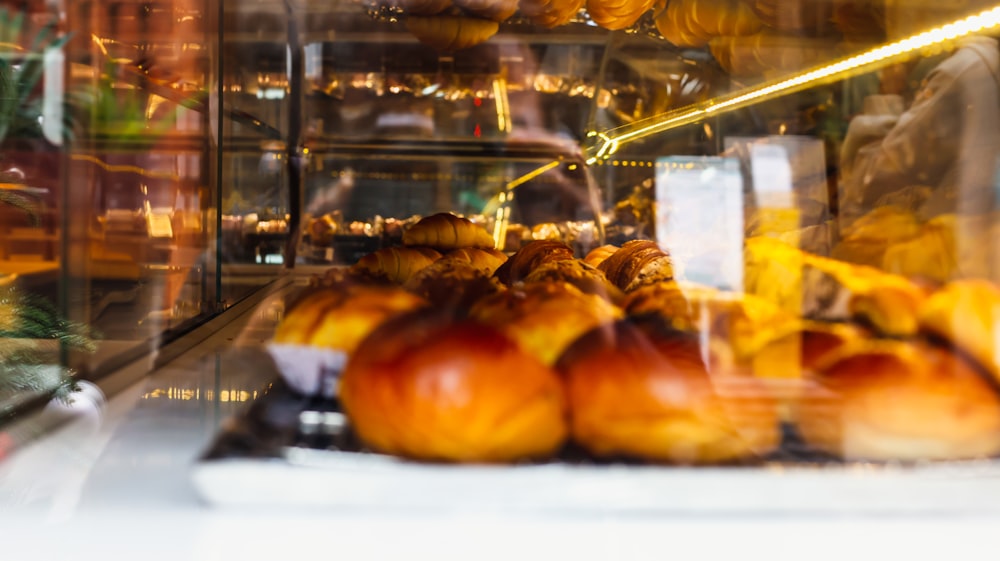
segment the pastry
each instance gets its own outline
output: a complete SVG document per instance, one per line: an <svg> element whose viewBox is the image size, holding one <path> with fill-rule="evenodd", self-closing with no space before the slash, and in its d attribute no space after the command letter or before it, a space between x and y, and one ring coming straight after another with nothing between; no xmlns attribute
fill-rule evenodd
<svg viewBox="0 0 1000 561"><path fill-rule="evenodd" d="M622 290L628 292L646 284L672 280L674 275L673 266L670 256L658 246L655 242L647 240L634 240L626 243L617 251L602 262L598 267L606 276L610 282Z"/></svg>
<svg viewBox="0 0 1000 561"><path fill-rule="evenodd" d="M520 12L534 23L550 29L569 23L585 5L586 0L520 0L519 5Z"/></svg>
<svg viewBox="0 0 1000 561"><path fill-rule="evenodd" d="M409 16L406 20L407 29L423 43L441 51L457 51L469 48L487 41L499 31L499 22L481 18L447 14L430 16Z"/></svg>
<svg viewBox="0 0 1000 561"><path fill-rule="evenodd" d="M449 311L458 316L464 316L474 303L485 297L502 291L504 287L488 272L468 261L452 257L445 257L424 268L407 281L404 287L414 293L419 295L441 310Z"/></svg>
<svg viewBox="0 0 1000 561"><path fill-rule="evenodd" d="M657 28L666 39L678 47L702 48L706 46L713 37L750 35L759 31L763 24L748 5L738 0L669 0L663 9L658 12L655 21Z"/></svg>
<svg viewBox="0 0 1000 561"><path fill-rule="evenodd" d="M815 386L806 393L796 412L796 427L808 445L839 458L850 460L939 460L989 457L1000 453L1000 398L988 382L968 363L950 351L928 345L888 341L873 341L841 349L819 366Z"/></svg>
<svg viewBox="0 0 1000 561"><path fill-rule="evenodd" d="M919 320L922 330L942 338L974 360L1000 383L1000 288L986 280L970 279L953 281L932 295L921 308Z"/></svg>
<svg viewBox="0 0 1000 561"><path fill-rule="evenodd" d="M432 314L412 314L388 321L363 342L348 363L340 381L340 398L352 427L364 443L379 452L432 461L496 463L548 457L560 448L567 435L565 391L556 373L494 329L468 321L455 322L451 317Z"/></svg>
<svg viewBox="0 0 1000 561"><path fill-rule="evenodd" d="M573 250L562 242L543 240L534 240L524 245L496 270L495 274L502 283L509 285L521 281L542 264L549 262L564 260L570 260L574 258Z"/></svg>
<svg viewBox="0 0 1000 561"><path fill-rule="evenodd" d="M584 262L593 267L599 267L601 263L616 252L619 248L618 246L610 245L605 245L592 249L584 258Z"/></svg>
<svg viewBox="0 0 1000 561"><path fill-rule="evenodd" d="M426 247L392 247L378 250L363 257L352 267L356 272L365 273L373 277L383 277L393 283L401 284L407 281L412 275L441 258L441 254L434 250Z"/></svg>
<svg viewBox="0 0 1000 561"><path fill-rule="evenodd" d="M502 252L495 249L460 248L447 253L445 257L465 261L471 264L475 267L491 275L495 272L497 268L507 260L507 256Z"/></svg>
<svg viewBox="0 0 1000 561"><path fill-rule="evenodd" d="M776 405L758 381L743 375L708 372L696 337L684 334L654 335L625 321L592 330L576 341L558 361L557 368L566 380L571 410L571 429L574 440L594 455L601 457L625 456L655 461L689 464L701 464L741 461L759 458L775 450L780 441Z"/></svg>
<svg viewBox="0 0 1000 561"><path fill-rule="evenodd" d="M440 213L423 218L404 232L403 237L403 244L407 246L427 246L445 252L461 248L494 249L494 240L486 230L467 219L448 213Z"/></svg>
<svg viewBox="0 0 1000 561"><path fill-rule="evenodd" d="M578 259L553 261L540 265L522 281L527 284L542 282L565 282L574 286L585 293L598 295L613 303L620 302L624 295L617 287L610 283L600 270Z"/></svg>
<svg viewBox="0 0 1000 561"><path fill-rule="evenodd" d="M612 322L623 317L623 312L603 298L593 294L586 294L566 282L550 281L525 284L480 300L471 310L470 316L503 332L544 363L552 365L565 348L584 332L596 326Z"/></svg>
<svg viewBox="0 0 1000 561"><path fill-rule="evenodd" d="M636 23L643 14L652 8L656 0L587 0L586 7L591 19L599 26L611 30L617 30L626 28Z"/></svg>
<svg viewBox="0 0 1000 561"><path fill-rule="evenodd" d="M453 0L454 4L474 16L491 20L498 22L503 22L515 14L518 9L518 0Z"/></svg>

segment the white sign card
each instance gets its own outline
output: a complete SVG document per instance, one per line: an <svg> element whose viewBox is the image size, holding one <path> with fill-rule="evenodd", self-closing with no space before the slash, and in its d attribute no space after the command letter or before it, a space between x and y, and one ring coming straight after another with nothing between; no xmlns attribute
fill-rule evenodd
<svg viewBox="0 0 1000 561"><path fill-rule="evenodd" d="M657 219L656 234L659 245L671 254L678 278L722 289L743 291L743 182L737 159L716 157L672 157L658 159L656 182Z"/></svg>

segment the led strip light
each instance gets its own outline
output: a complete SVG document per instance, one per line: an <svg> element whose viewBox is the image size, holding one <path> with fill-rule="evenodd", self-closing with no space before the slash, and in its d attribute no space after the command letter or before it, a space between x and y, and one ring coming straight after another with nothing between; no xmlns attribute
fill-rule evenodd
<svg viewBox="0 0 1000 561"><path fill-rule="evenodd" d="M587 164L591 165L616 153L624 145L678 127L700 121L707 117L724 113L745 107L757 102L800 91L819 85L835 82L859 73L888 65L923 49L949 43L977 33L996 31L1000 26L1000 4L993 8L959 20L853 56L788 77L748 88L695 105L660 114L626 126L603 133L592 132L589 136L599 141L588 150Z"/></svg>

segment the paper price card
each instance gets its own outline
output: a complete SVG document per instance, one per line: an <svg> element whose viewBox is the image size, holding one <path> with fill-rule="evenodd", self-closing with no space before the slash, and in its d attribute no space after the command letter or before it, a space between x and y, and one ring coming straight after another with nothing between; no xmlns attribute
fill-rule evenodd
<svg viewBox="0 0 1000 561"><path fill-rule="evenodd" d="M675 273L682 279L722 289L743 291L743 183L737 159L716 157L674 157L659 158L656 180L657 218L656 234L659 245L671 254L675 264Z"/></svg>

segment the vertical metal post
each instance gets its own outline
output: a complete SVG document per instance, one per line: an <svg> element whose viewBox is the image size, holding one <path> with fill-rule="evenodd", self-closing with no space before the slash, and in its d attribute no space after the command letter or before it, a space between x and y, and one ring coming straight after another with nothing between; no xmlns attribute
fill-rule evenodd
<svg viewBox="0 0 1000 561"><path fill-rule="evenodd" d="M294 269L297 253L297 249L301 228L303 188L302 174L303 170L303 156L301 148L302 138L302 96L304 77L303 50L294 11L290 0L284 0L288 16L287 35L289 90L288 135L286 143L286 161L289 192L289 214L288 227L289 231L284 254L284 265L286 269Z"/></svg>

